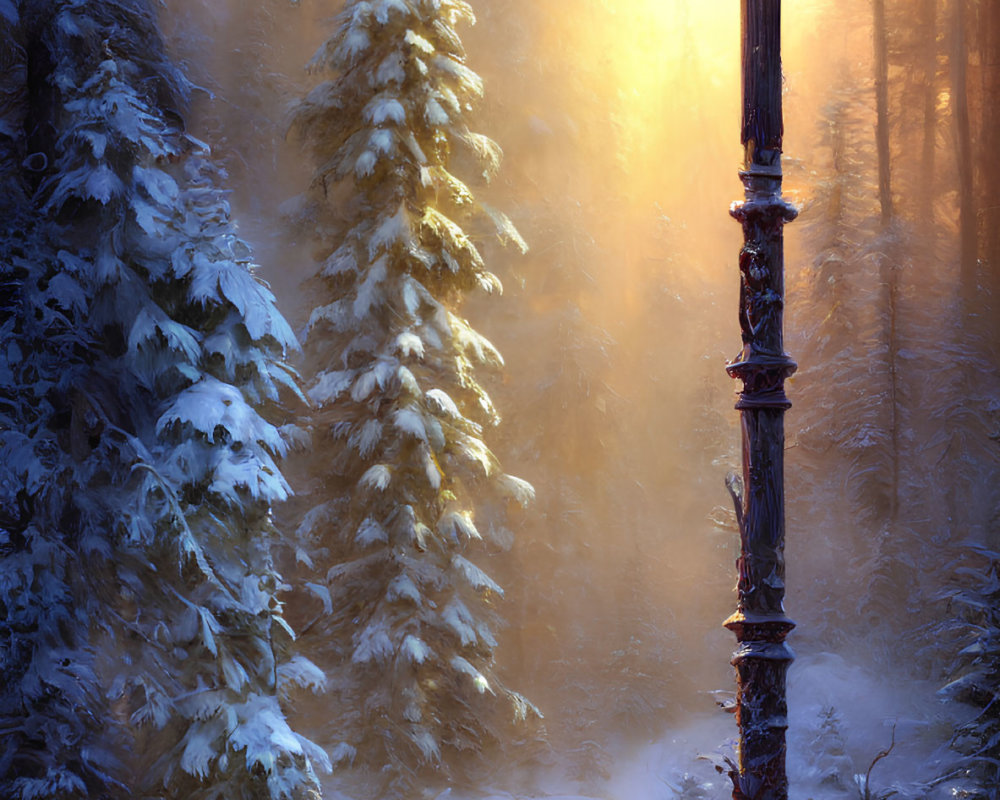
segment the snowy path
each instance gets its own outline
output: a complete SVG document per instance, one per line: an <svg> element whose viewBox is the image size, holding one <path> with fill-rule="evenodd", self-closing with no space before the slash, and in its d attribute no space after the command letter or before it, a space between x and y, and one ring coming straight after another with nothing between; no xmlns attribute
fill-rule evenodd
<svg viewBox="0 0 1000 800"><path fill-rule="evenodd" d="M798 658L789 676L790 721L788 770L791 784L790 796L804 800L854 800L860 796L855 776L864 774L877 754L888 747L895 724L896 748L872 771L872 790L897 789L896 797L929 799L951 797L951 782L928 792L921 784L947 772L952 759L946 744L952 724L934 693L935 687L926 683L893 681L831 653ZM644 746L628 748L607 747L615 759L610 780L581 786L554 774L538 782L537 790L530 795L486 791L485 797L471 798L448 792L446 800L675 800L727 800L731 795L730 782L699 754L731 754L736 732L733 717L720 711L701 714Z"/></svg>

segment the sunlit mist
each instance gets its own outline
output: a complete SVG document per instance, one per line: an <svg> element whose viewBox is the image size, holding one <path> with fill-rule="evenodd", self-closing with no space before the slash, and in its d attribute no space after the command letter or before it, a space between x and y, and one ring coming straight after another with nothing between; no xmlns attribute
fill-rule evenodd
<svg viewBox="0 0 1000 800"><path fill-rule="evenodd" d="M739 533L726 478L742 468L736 386L724 369L741 345L737 312L742 231L728 209L740 196L740 0L469 0L478 22L459 26L467 67L483 78L483 98L461 103L473 129L496 141L504 156L495 178L456 146L449 166L486 208L506 213L528 246L525 253L485 222L467 231L470 248L503 283L503 292L448 290L446 327L480 331L504 357L480 377L498 411L499 425L470 423L507 471L535 485L534 504L474 512L496 538L468 536L498 589L485 604L498 617L495 673L539 707L545 719L515 740L497 735L496 758L475 786L451 779L443 766L429 798L570 798L719 800L733 792L719 765L734 752L732 636L721 623L734 609ZM991 603L968 599L973 576L996 575L1000 490L997 298L1000 294L1000 186L997 40L984 20L999 21L991 0L887 1L887 112L878 120L871 0L787 0L783 17L784 192L802 213L786 230L785 344L800 369L787 385L793 407L786 416L787 612L793 618L789 766L794 796L831 800L856 795L857 782L894 735L894 752L879 762L871 786L914 800L997 795L963 793L979 779L968 757L975 692L948 682L970 672L968 644ZM295 335L302 341L317 301L319 265L335 251L344 221L379 194L351 195L363 181L356 160L328 187L294 110L319 82L338 79L324 57L305 67L335 26L341 0L175 0L158 12L170 53L193 81L187 132L208 144L226 173L226 201ZM329 555L319 547L274 557L290 583L278 593L290 620L309 629L309 609L330 596L298 576ZM289 699L289 718L315 726L327 752L340 746L319 695ZM342 766L322 778L329 797L349 798L348 777L367 768L345 749ZM302 517L295 500L271 510L278 529L298 532ZM292 489L302 497L327 478L306 473ZM286 355L303 375L315 367L291 346ZM321 225L310 215L317 195L329 206ZM473 761L477 748L462 739L455 758ZM494 689L471 665L482 696Z"/></svg>

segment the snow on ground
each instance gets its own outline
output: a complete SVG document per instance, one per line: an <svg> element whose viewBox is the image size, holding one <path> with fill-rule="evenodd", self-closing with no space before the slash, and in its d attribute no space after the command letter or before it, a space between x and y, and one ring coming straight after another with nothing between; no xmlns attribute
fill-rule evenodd
<svg viewBox="0 0 1000 800"><path fill-rule="evenodd" d="M849 662L837 654L822 653L803 657L794 663L789 676L790 729L788 734L791 795L808 800L823 800L827 798L860 797L857 776L865 776L874 759L895 741L892 751L871 770L871 797L894 788L899 798L951 797L952 782L933 787L928 784L950 772L956 758L947 746L954 723L954 704L943 705L936 696L937 684L925 681L906 680L905 676L889 675L883 670ZM831 757L831 741L839 738L830 735L830 708L835 712L844 754L839 758Z"/></svg>
<svg viewBox="0 0 1000 800"><path fill-rule="evenodd" d="M804 800L840 800L863 797L856 776L864 777L873 759L890 745L895 725L895 748L871 770L872 799L894 789L897 800L934 800L953 796L954 781L929 788L928 782L948 772L954 758L946 746L952 723L935 694L936 685L890 677L876 669L849 662L835 654L825 653L798 657L789 674L789 757L790 796ZM529 795L485 790L486 800L724 800L731 797L729 778L716 772L709 761L699 759L699 754L732 755L737 732L734 717L717 709L691 717L685 725L668 730L658 739L638 747L606 746L614 759L610 780L581 785L552 774L538 781L537 790ZM449 792L442 800L476 800ZM706 696L706 709L712 704Z"/></svg>

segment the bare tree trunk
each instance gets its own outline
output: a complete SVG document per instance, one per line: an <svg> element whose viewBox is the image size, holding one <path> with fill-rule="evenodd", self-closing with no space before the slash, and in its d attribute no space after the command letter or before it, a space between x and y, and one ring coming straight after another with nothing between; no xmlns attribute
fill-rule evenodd
<svg viewBox="0 0 1000 800"><path fill-rule="evenodd" d="M921 183L919 189L917 217L934 241L934 198L937 122L937 90L936 86L937 62L936 0L923 0L921 8L921 24L924 30L924 90L923 135L921 165Z"/></svg>
<svg viewBox="0 0 1000 800"><path fill-rule="evenodd" d="M895 536L898 526L900 504L900 390L898 368L898 358L899 344L898 321L899 280L897 267L890 256L883 256L880 267L883 277L883 283L886 288L886 332L889 399L888 406L891 454L888 524L889 536Z"/></svg>
<svg viewBox="0 0 1000 800"><path fill-rule="evenodd" d="M881 280L887 291L885 336L887 347L887 361L889 402L888 407L891 448L891 463L888 532L891 538L895 533L898 520L899 497L899 385L897 365L898 355L898 271L891 254L885 254L880 257ZM891 180L891 160L888 103L888 38L884 0L873 0L873 38L875 62L876 137L881 223L884 232L891 225L894 215ZM933 0L928 0L933 15Z"/></svg>
<svg viewBox="0 0 1000 800"><path fill-rule="evenodd" d="M885 0L873 0L873 29L875 64L876 122L876 139L878 160L879 197L881 209L881 219L883 226L887 226L893 215L893 205L891 187L891 169L889 139L888 100L888 39L885 14Z"/></svg>
<svg viewBox="0 0 1000 800"><path fill-rule="evenodd" d="M22 163L25 158L25 121L27 114L27 59L19 18L0 13L0 209L24 199L24 183L22 173Z"/></svg>
<svg viewBox="0 0 1000 800"><path fill-rule="evenodd" d="M971 130L968 99L967 72L968 56L966 45L966 0L954 0L951 65L953 114L957 147L957 161L959 185L960 245L960 289L968 310L972 310L978 294L977 288L977 225L974 190L974 181L971 145Z"/></svg>
<svg viewBox="0 0 1000 800"><path fill-rule="evenodd" d="M23 45L19 19L15 16L0 13L0 232L5 232L21 218L26 198L26 190L22 166L25 156L25 123L27 108L27 56ZM9 253L5 252L4 263L0 264L0 325L7 324L19 292L22 269L13 269L6 257Z"/></svg>
<svg viewBox="0 0 1000 800"><path fill-rule="evenodd" d="M982 123L980 128L978 162L981 189L979 197L980 205L981 254L987 269L991 302L992 335L995 346L1000 347L1000 2L991 0L982 4L980 26L982 31L981 48L982 80L980 89L982 93Z"/></svg>

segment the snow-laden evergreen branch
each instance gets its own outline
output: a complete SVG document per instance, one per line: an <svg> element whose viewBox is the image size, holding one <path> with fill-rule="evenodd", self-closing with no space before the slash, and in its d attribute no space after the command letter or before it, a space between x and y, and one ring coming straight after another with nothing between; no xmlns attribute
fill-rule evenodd
<svg viewBox="0 0 1000 800"><path fill-rule="evenodd" d="M3 323L0 332L4 365L0 373L0 627L0 668L4 676L0 699L0 795L15 798L118 796L121 767L114 754L124 737L95 672L96 655L89 634L103 610L93 592L86 565L107 555L106 543L98 530L100 508L88 492L88 469L74 458L75 445L85 436L84 423L71 404L75 384L85 372L74 357L86 344L68 280L60 280L53 254L38 243L30 216L7 206L0 241L0 263Z"/></svg>
<svg viewBox="0 0 1000 800"><path fill-rule="evenodd" d="M976 712L956 726L952 744L963 756L962 771L980 788L980 792L970 791L970 797L988 797L990 788L1000 784L1000 554L976 543L969 542L958 545L954 562L948 565L948 573L956 576L959 585L945 594L957 616L941 626L937 634L945 633L958 640L959 649L950 669L951 681L939 691L942 698L967 703Z"/></svg>
<svg viewBox="0 0 1000 800"><path fill-rule="evenodd" d="M145 0L41 0L24 4L24 37L32 54L27 103L28 159L37 172L28 244L20 249L13 232L4 237L5 267L16 271L3 331L13 374L3 376L7 394L19 400L4 407L4 501L11 584L3 588L26 618L7 617L9 661L21 681L3 695L4 716L22 735L6 738L2 775L13 797L147 796L181 798L317 796L313 764L327 762L323 752L290 729L278 702L278 684L293 636L276 595L283 582L272 565L270 506L290 493L275 461L287 449L279 427L283 403L298 392L294 373L282 360L294 338L265 285L254 276L249 247L238 237L207 149L182 131L185 80L167 60L151 9ZM11 347L32 355L18 360Z"/></svg>
<svg viewBox="0 0 1000 800"><path fill-rule="evenodd" d="M312 193L317 218L338 228L316 279L322 299L312 312L306 333L315 444L308 462L319 476L299 529L302 554L317 552L313 588L325 608L312 633L331 664L333 714L328 731L336 758L388 771L384 792L404 791L426 767L447 771L461 751L478 751L503 737L504 718L521 721L535 710L525 699L503 688L493 671L499 585L474 561L486 546L505 547L499 508L508 500L526 504L534 492L527 483L504 473L484 440L484 429L499 420L478 371L502 366L502 356L457 311L464 295L478 288L499 292L501 282L487 269L475 237L482 220L503 240L526 247L507 217L483 207L452 169L464 162L491 178L500 163L499 146L467 127L469 111L483 93L482 80L467 67L456 24L474 21L469 5L451 0L349 1L338 18L337 32L319 49L312 66L333 71L334 78L317 86L298 107L294 122L318 163Z"/></svg>
<svg viewBox="0 0 1000 800"><path fill-rule="evenodd" d="M94 508L84 493L83 478L73 457L74 433L81 432L65 402L82 372L76 354L88 344L80 325L79 286L59 273L59 264L31 213L21 165L26 156L27 50L17 6L10 6L0 16L0 47L3 64L0 117L0 378L0 671L4 675L0 696L0 794L10 798L116 796L121 769L112 752L121 735L95 673L95 654L88 635L92 619L100 613L87 583L84 560L102 550L89 525Z"/></svg>

